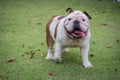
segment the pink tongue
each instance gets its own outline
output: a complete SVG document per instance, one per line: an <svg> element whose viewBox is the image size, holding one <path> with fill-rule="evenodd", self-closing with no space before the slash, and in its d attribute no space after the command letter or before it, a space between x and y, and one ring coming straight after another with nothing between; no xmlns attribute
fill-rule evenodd
<svg viewBox="0 0 120 80"><path fill-rule="evenodd" d="M77 37L81 36L83 39L85 37L85 33L83 32L78 31L74 31L73 35Z"/></svg>

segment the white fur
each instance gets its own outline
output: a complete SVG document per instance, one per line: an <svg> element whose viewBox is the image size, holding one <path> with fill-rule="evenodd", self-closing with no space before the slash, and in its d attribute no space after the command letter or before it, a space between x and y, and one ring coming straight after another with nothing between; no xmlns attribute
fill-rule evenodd
<svg viewBox="0 0 120 80"><path fill-rule="evenodd" d="M80 15L77 15L86 19L86 22L82 23L83 30L85 31L86 29L86 27L90 27L90 25L88 19L82 12L78 11L73 11L75 12L67 16L60 20L57 31L57 33L56 40L54 36L55 32L55 28L58 22L58 19L60 16L55 17L53 21L50 26L50 32L52 37L55 42L55 51L53 56L53 50L52 46L54 45L51 45L48 49L48 53L46 59L53 59L57 62L61 62L61 55L64 48L69 47L79 47L81 51L82 55L82 58L83 64L85 68L92 67L92 64L89 62L88 57L89 48L90 34L90 30L88 30L88 33L86 37L82 39L83 38L79 39L75 39L77 40L71 39L66 35L66 32L64 28L65 25L68 30L70 29L67 27L72 26L71 22L67 22L66 20L70 17L74 18L73 19L73 20L77 19L81 21L81 18L79 18L75 16L73 16L77 13Z"/></svg>

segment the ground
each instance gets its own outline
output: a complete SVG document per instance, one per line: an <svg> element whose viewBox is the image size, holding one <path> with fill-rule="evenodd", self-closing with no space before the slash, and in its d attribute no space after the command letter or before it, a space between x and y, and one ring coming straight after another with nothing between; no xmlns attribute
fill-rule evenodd
<svg viewBox="0 0 120 80"><path fill-rule="evenodd" d="M0 3L0 80L119 80L120 78L120 13L120 3L113 2L113 0L1 0ZM83 11L86 11L91 15L92 19L90 20L91 26L91 35L92 35L90 43L90 47L89 58L91 62L93 66L94 67L86 69L82 65L81 53L79 53L79 48L71 48L70 47L69 52L65 52L61 55L63 59L61 64L57 64L52 61L46 60L45 59L46 53L47 55L47 50L45 34L46 34L45 27L48 20L54 15L65 15L65 10L69 7L73 7L71 8Z"/></svg>

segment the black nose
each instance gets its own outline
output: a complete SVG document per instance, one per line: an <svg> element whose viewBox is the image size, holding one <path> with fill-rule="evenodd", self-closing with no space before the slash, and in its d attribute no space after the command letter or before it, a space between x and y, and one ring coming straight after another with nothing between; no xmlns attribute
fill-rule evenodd
<svg viewBox="0 0 120 80"><path fill-rule="evenodd" d="M79 22L80 21L76 20L75 19L74 24L79 24Z"/></svg>
<svg viewBox="0 0 120 80"><path fill-rule="evenodd" d="M74 23L73 29L79 31L80 30L80 26L79 23L81 23L77 20L75 20Z"/></svg>

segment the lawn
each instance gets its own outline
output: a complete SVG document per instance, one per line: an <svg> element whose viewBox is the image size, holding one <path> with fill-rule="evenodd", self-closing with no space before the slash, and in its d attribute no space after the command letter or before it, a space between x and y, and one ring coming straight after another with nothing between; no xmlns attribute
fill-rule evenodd
<svg viewBox="0 0 120 80"><path fill-rule="evenodd" d="M0 0L0 80L120 80L120 3L116 3L111 0ZM79 48L71 48L70 47L69 52L64 52L62 56L63 60L61 64L57 64L52 61L48 60L44 60L47 53L47 49L45 36L46 32L45 27L47 22L51 16L56 15L64 15L65 11L68 7L72 7L74 9L83 10L81 11L86 11L93 17L90 21L91 25L91 35L92 35L90 43L90 47L89 58L91 62L93 65L93 67L87 69L82 66L82 62L81 55L79 52Z"/></svg>

